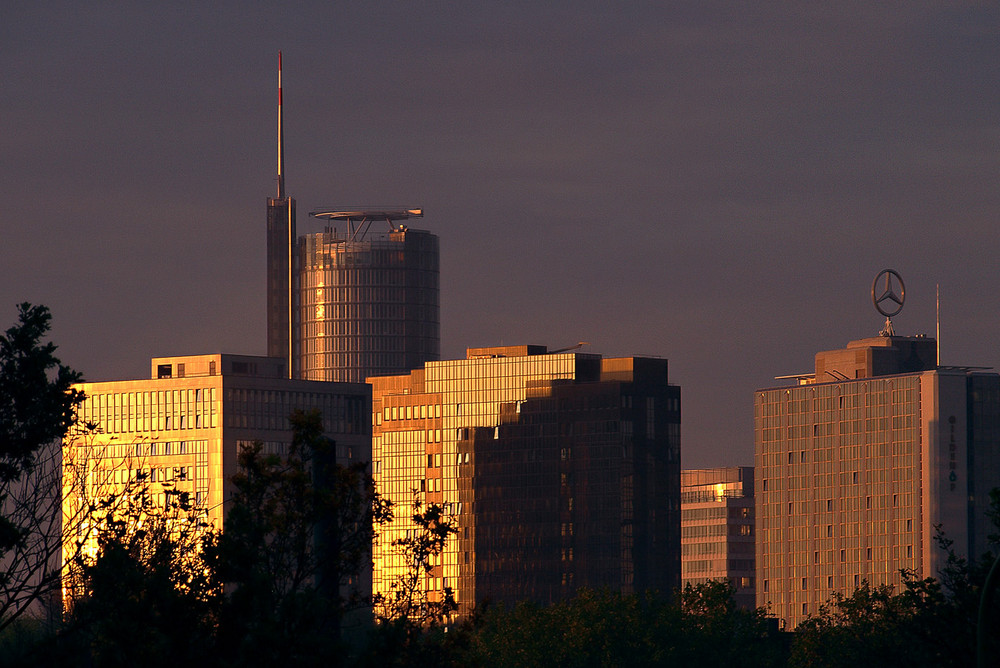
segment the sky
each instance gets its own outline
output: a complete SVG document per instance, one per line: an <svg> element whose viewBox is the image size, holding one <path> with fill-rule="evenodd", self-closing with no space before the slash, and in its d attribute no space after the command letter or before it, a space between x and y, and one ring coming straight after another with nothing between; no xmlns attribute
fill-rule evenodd
<svg viewBox="0 0 1000 668"><path fill-rule="evenodd" d="M885 322L871 304L871 281L884 267L898 270L906 284L906 306L892 321L897 335L935 334L935 293L939 289L942 364L1000 367L998 324L1000 177L1000 5L995 2L713 2L349 2L77 3L43 1L6 6L0 28L3 73L0 100L0 324L6 328L21 301L48 305L61 360L93 380L148 377L150 357L218 352L265 354L265 204L276 189L276 53L283 51L286 187L297 201L299 234L323 229L307 212L328 206L399 205L426 209L418 225L441 237L442 358L463 358L466 347L530 343L562 348L585 340L587 353L664 356L682 393L682 461L686 468L753 463L752 390L779 385L774 376L812 371L814 353L877 334Z"/></svg>

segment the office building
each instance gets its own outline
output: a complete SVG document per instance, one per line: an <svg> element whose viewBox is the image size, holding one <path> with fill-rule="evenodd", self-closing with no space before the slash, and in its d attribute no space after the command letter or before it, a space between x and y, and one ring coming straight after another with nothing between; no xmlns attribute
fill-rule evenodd
<svg viewBox="0 0 1000 668"><path fill-rule="evenodd" d="M972 367L938 367L935 341L931 338L894 336L889 322L882 336L850 342L845 349L817 353L814 373L781 377L798 385L756 390L754 399L757 538L757 602L793 628L837 592L848 595L862 583L900 585L902 568L922 577L936 577L947 556L934 540L936 527L941 527L959 554L976 556L986 548L988 493L1000 483L1000 376Z"/></svg>
<svg viewBox="0 0 1000 668"><path fill-rule="evenodd" d="M416 497L421 503L441 503L456 519L459 532L423 583L433 598L447 586L455 591L462 616L483 600L511 603L527 599L546 604L571 596L579 587L608 588L616 591L671 590L680 582L680 388L668 384L666 360L643 358L602 359L600 355L548 350L541 345L467 349L467 359L431 362L406 375L373 378L373 467L378 490L404 508ZM385 592L406 567L391 542L415 528L407 513L397 512L395 523L383 529L375 547L375 590Z"/></svg>
<svg viewBox="0 0 1000 668"><path fill-rule="evenodd" d="M745 609L753 609L756 605L755 591L753 467L727 467L719 468L682 470L681 475L681 555L682 585L695 585L714 580L728 580L734 588L735 603Z"/></svg>
<svg viewBox="0 0 1000 668"><path fill-rule="evenodd" d="M278 86L278 131L277 196L267 199L267 355L285 360L285 377L343 382L362 382L369 376L404 373L428 361L440 359L438 237L424 230L411 230L402 222L423 215L422 209L409 207L364 207L349 209L327 209L311 212L311 216L329 221L325 231L296 237L296 201L285 193L281 57L279 53ZM389 226L385 232L370 231L373 222L384 222Z"/></svg>
<svg viewBox="0 0 1000 668"><path fill-rule="evenodd" d="M342 222L344 229L327 228L325 232L301 236L298 247L298 337L297 378L362 383L369 376L400 374L439 358L439 254L437 237L427 231L410 229L399 221L422 215L419 209L385 208L377 210L324 211L312 212L313 216ZM373 219L387 222L389 231L378 235L367 230Z"/></svg>
<svg viewBox="0 0 1000 668"><path fill-rule="evenodd" d="M80 422L96 424L96 434L68 439L64 444L64 516L72 518L78 505L135 486L137 480L146 480L155 506L164 507L171 492L188 492L213 527L224 529L225 503L231 493L231 479L237 469L237 454L241 445L262 441L265 453L285 454L292 439L288 418L294 410L320 410L326 435L335 440L337 462L371 461L370 387L365 384L340 384L286 379L284 361L273 358L220 354L207 355L152 358L150 379L81 383L75 387L87 395L78 412ZM362 580L362 590L367 590L367 577Z"/></svg>

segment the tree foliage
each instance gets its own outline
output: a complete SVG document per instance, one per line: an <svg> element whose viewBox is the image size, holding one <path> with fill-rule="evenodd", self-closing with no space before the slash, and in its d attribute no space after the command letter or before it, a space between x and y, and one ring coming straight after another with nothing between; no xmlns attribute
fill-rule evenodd
<svg viewBox="0 0 1000 668"><path fill-rule="evenodd" d="M81 550L73 561L68 586L70 609L58 649L65 654L87 657L90 666L144 665L167 666L183 662L200 663L212 650L222 592L221 584L204 558L218 540L218 533L206 522L207 512L192 503L188 492L166 489L166 507L154 507L150 484L142 478L121 495L111 495L96 505L93 516L96 553Z"/></svg>
<svg viewBox="0 0 1000 668"><path fill-rule="evenodd" d="M423 581L431 575L443 552L449 538L457 534L457 521L442 505L434 503L424 506L417 498L413 503L412 521L416 527L413 532L392 541L393 551L404 560L406 567L404 573L391 583L387 591L376 594L374 602L376 616L384 624L396 620L405 620L421 628L446 622L457 609L453 588L445 586L441 593L427 591Z"/></svg>
<svg viewBox="0 0 1000 668"><path fill-rule="evenodd" d="M991 552L971 561L955 553L952 542L939 529L935 538L939 548L947 552L946 561L937 578L918 578L910 571L902 571L903 580L901 588L885 585L874 586L865 581L850 595L834 594L816 616L804 622L796 629L790 665L834 668L864 665L958 668L976 664L976 625L982 593L988 570L996 559ZM993 633L984 642L994 657L1000 657L1000 643ZM1000 493L994 491L990 517L1000 519ZM1000 619L1000 606L994 601L991 619Z"/></svg>
<svg viewBox="0 0 1000 668"><path fill-rule="evenodd" d="M718 581L683 588L671 599L654 593L630 594L582 589L572 600L545 607L523 602L509 611L500 607L485 611L465 629L453 634L449 641L455 649L450 654L456 665L496 666L515 668L544 665L573 666L666 666L689 665L718 666L783 666L784 642L768 623L762 610L750 611L736 607L732 598L732 587L728 582Z"/></svg>
<svg viewBox="0 0 1000 668"><path fill-rule="evenodd" d="M44 340L50 328L51 315L46 307L23 303L18 306L18 322L0 335L0 572L0 629L5 628L36 603L52 596L58 589L58 560L62 539L60 519L60 460L59 439L65 436L75 419L75 410L84 397L71 386L80 380L80 374L63 365L55 355L56 345Z"/></svg>
<svg viewBox="0 0 1000 668"><path fill-rule="evenodd" d="M458 532L456 518L440 504L432 503L425 506L416 497L413 502L411 519L416 528L391 543L395 554L401 557L405 566L403 573L390 583L388 590L376 593L373 598L373 608L377 624L370 635L366 651L361 658L360 665L387 668L393 666L442 666L447 657L442 644L448 624L458 607L452 587L444 587L442 591L428 591L424 583L440 562L448 540Z"/></svg>
<svg viewBox="0 0 1000 668"><path fill-rule="evenodd" d="M225 655L259 662L270 656L276 661L294 661L303 666L336 649L345 613L370 602L368 589L359 576L371 561L371 548L375 527L391 519L391 504L376 492L366 461L343 465L336 463L335 444L323 435L320 413L296 411L291 417L293 440L287 454L265 454L259 442L241 451L224 531L213 559L230 592L221 618L220 633Z"/></svg>
<svg viewBox="0 0 1000 668"><path fill-rule="evenodd" d="M10 483L33 466L35 453L42 445L54 442L65 435L75 419L75 412L84 395L70 387L81 380L80 374L61 364L54 354L57 346L43 340L50 328L51 315L46 307L23 303L18 306L18 323L8 329L0 338L0 483ZM6 546L11 537L5 532L0 547Z"/></svg>

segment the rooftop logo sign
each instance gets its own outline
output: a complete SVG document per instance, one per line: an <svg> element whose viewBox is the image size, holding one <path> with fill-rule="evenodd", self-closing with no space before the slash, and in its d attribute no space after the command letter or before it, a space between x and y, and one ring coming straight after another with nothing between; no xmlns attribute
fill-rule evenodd
<svg viewBox="0 0 1000 668"><path fill-rule="evenodd" d="M880 335L885 336L893 336L894 334L890 318L898 314L902 309L905 299L905 285L899 273L891 269L884 269L877 274L873 282L871 292L873 304L880 314L886 317L886 324Z"/></svg>

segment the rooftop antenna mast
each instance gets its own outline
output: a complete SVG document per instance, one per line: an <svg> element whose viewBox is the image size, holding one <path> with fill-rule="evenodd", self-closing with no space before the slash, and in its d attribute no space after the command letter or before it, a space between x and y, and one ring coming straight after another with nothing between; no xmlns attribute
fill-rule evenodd
<svg viewBox="0 0 1000 668"><path fill-rule="evenodd" d="M936 286L936 347L937 365L940 366L941 362L940 351L941 347L940 342L940 286L938 283Z"/></svg>
<svg viewBox="0 0 1000 668"><path fill-rule="evenodd" d="M278 59L278 110L277 115L278 123L277 142L278 146L277 159L277 199L285 199L284 175L283 142L283 110L282 87L282 55L279 50Z"/></svg>

